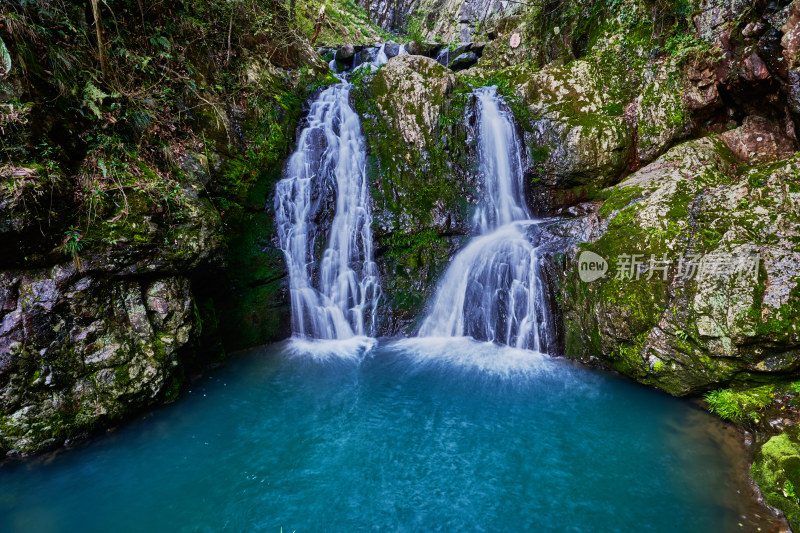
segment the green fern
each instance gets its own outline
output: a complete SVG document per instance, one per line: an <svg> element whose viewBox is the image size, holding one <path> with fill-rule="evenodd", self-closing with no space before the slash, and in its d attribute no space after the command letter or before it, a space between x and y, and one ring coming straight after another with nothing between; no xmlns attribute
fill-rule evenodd
<svg viewBox="0 0 800 533"><path fill-rule="evenodd" d="M772 402L775 385L766 385L740 391L729 389L721 389L708 392L704 397L710 411L715 413L724 419L742 421L749 418L757 421L760 417L759 411Z"/></svg>
<svg viewBox="0 0 800 533"><path fill-rule="evenodd" d="M99 106L105 98L110 96L104 92L89 81L85 85L83 98L84 96L83 104L97 116L97 118L102 118L102 112Z"/></svg>

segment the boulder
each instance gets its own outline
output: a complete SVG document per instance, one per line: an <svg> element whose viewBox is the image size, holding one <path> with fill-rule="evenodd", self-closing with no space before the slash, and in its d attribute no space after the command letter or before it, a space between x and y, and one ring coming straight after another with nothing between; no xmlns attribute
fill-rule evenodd
<svg viewBox="0 0 800 533"><path fill-rule="evenodd" d="M360 46L358 49L352 44L346 44L336 49L336 57L337 61L347 62L353 59L354 56L357 51L360 51Z"/></svg>
<svg viewBox="0 0 800 533"><path fill-rule="evenodd" d="M455 84L455 76L432 59L415 55L403 55L392 58L379 72L371 84L377 91L375 100L378 110L401 134L406 144L421 151L426 150L426 140L437 125L441 114L444 95L451 91Z"/></svg>
<svg viewBox="0 0 800 533"><path fill-rule="evenodd" d="M448 65L451 70L456 71L464 70L469 68L476 64L479 58L474 52L467 52L459 55L452 60Z"/></svg>
<svg viewBox="0 0 800 533"><path fill-rule="evenodd" d="M399 55L401 47L398 43L389 42L384 45L384 51L388 58L390 59L395 56Z"/></svg>
<svg viewBox="0 0 800 533"><path fill-rule="evenodd" d="M435 58L439 52L445 46L439 43L427 42L411 42L406 45L406 49L409 54Z"/></svg>
<svg viewBox="0 0 800 533"><path fill-rule="evenodd" d="M800 155L779 161L771 148L747 160L769 163L742 171L739 160L720 137L709 137L679 145L608 191L593 237L571 250L562 292L567 354L575 358L594 356L635 379L678 395L697 393L735 381L757 380L766 373L783 374L800 369L800 256L794 243L800 236L800 199L791 191L800 186ZM585 250L607 259L610 269L607 276L588 283L580 280L580 255ZM747 138L762 121L753 120L729 137L737 139ZM760 133L766 139L769 130Z"/></svg>
<svg viewBox="0 0 800 533"><path fill-rule="evenodd" d="M462 43L458 45L446 47L439 51L436 57L437 62L445 66L448 66L452 60L460 55L465 53L471 49L471 43Z"/></svg>
<svg viewBox="0 0 800 533"><path fill-rule="evenodd" d="M741 127L721 134L721 138L738 159L750 165L758 165L773 162L791 157L797 150L794 139L776 124L763 117L755 116L749 116L744 119Z"/></svg>

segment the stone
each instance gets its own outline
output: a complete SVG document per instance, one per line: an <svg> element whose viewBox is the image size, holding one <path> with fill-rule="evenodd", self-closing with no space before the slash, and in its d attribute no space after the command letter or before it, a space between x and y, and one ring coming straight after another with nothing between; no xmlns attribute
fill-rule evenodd
<svg viewBox="0 0 800 533"><path fill-rule="evenodd" d="M356 47L352 44L345 44L337 49L336 54L336 60L346 62L352 60L356 52Z"/></svg>
<svg viewBox="0 0 800 533"><path fill-rule="evenodd" d="M695 111L709 107L719 102L720 97L717 85L716 75L713 68L709 66L699 68L691 64L687 69L688 84L684 99L690 109Z"/></svg>
<svg viewBox="0 0 800 533"><path fill-rule="evenodd" d="M769 78L770 74L766 64L763 62L758 54L754 52L743 61L743 76L745 80L751 81L764 80Z"/></svg>
<svg viewBox="0 0 800 533"><path fill-rule="evenodd" d="M436 57L436 61L445 66L448 66L454 58L471 50L471 43L463 43L453 46L451 45L440 50Z"/></svg>
<svg viewBox="0 0 800 533"><path fill-rule="evenodd" d="M754 116L749 116L744 119L742 127L723 133L721 137L731 151L742 161L751 165L758 165L777 161L791 157L796 151L795 141L787 136L784 130L764 117Z"/></svg>
<svg viewBox="0 0 800 533"><path fill-rule="evenodd" d="M473 52L467 52L459 55L452 60L448 65L450 69L454 71L458 71L467 69L476 64L478 60L478 56Z"/></svg>
<svg viewBox="0 0 800 533"><path fill-rule="evenodd" d="M425 150L425 139L429 132L437 125L442 109L443 96L453 88L455 83L455 76L432 59L416 55L402 55L391 59L378 73L373 84L386 88L375 99L378 110L398 128L407 144L421 150Z"/></svg>
<svg viewBox="0 0 800 533"><path fill-rule="evenodd" d="M567 354L574 357L595 356L637 380L676 394L695 394L736 380L747 381L760 372L785 373L800 368L800 258L793 241L800 236L800 198L788 191L799 186L800 157L778 160L789 152L778 151L772 124L755 116L727 136L737 148L744 138L771 145L765 151L741 153L752 166L742 171L741 162L719 137L705 138L678 145L613 188L599 213L601 221L593 235L569 254L574 257L582 250L591 250L614 264L625 254L642 254L641 258L666 257L671 267L667 279L647 279L647 270L640 279L619 279L612 275L588 284L579 281L573 266L565 272L562 299L567 331ZM679 268L693 262L693 276L678 276ZM655 370L654 360L662 362Z"/></svg>
<svg viewBox="0 0 800 533"><path fill-rule="evenodd" d="M435 58L444 45L439 43L427 42L411 42L406 45L406 49L409 54Z"/></svg>
<svg viewBox="0 0 800 533"><path fill-rule="evenodd" d="M387 42L384 46L384 51L388 58L390 59L395 56L399 55L401 47L398 43L391 42Z"/></svg>

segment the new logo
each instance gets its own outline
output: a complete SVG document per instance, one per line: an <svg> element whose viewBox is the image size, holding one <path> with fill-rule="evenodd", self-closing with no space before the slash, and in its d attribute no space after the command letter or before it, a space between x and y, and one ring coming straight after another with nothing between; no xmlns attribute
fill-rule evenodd
<svg viewBox="0 0 800 533"><path fill-rule="evenodd" d="M608 270L608 263L604 258L593 252L589 251L584 251L579 255L578 262L580 279L584 282L591 282L604 276Z"/></svg>

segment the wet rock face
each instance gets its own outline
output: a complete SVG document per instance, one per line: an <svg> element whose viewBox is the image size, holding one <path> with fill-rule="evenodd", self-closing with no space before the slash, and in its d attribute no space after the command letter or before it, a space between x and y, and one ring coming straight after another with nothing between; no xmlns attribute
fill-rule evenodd
<svg viewBox="0 0 800 533"><path fill-rule="evenodd" d="M41 236L34 242L42 251L39 261L29 261L27 249L15 249L0 260L0 453L27 454L53 448L124 419L136 410L178 394L183 372L180 351L192 341L196 318L190 277L200 269L221 267L223 256L222 226L218 212L197 192L203 190L201 173L192 171L192 165L202 167L191 154L183 161L187 174L180 190L174 191L181 199L180 218L170 223L156 219L154 213L138 207L132 190L128 195L130 209L125 218L105 216L91 226L93 245L83 247L70 259L59 244ZM25 235L25 223L8 225L13 243ZM5 217L16 216L14 209L1 211ZM23 211L21 221L35 212Z"/></svg>
<svg viewBox="0 0 800 533"><path fill-rule="evenodd" d="M474 169L474 130L468 117L474 104L470 88L460 86L454 74L431 58L411 55L393 57L378 73L364 79L354 92L354 104L362 119L362 126L368 147L368 176L372 184L375 256L381 270L381 281L384 297L381 302L381 331L385 334L412 333L417 319L422 316L425 303L431 298L439 276L469 230L468 208L476 201L476 173Z"/></svg>
<svg viewBox="0 0 800 533"><path fill-rule="evenodd" d="M427 138L437 125L441 114L444 95L453 89L456 77L432 59L426 57L410 55L403 55L391 59L381 70L373 83L386 89L376 99L377 108L392 125L400 131L406 144L424 151Z"/></svg>
<svg viewBox="0 0 800 533"><path fill-rule="evenodd" d="M800 190L798 157L779 160L786 153L742 151L740 161L722 140L708 138L679 145L614 188L600 211L601 223L588 242L572 250L564 283L563 296L568 354L577 358L593 354L636 379L676 394L698 393L733 380L755 379L760 373L788 373L800 368L800 257L794 243L799 238L800 199L795 191ZM579 255L590 250L607 260L611 269L609 275L593 282L580 281ZM773 127L755 119L727 136L734 139L768 138ZM745 161L761 164L744 171L739 170ZM631 267L630 260L635 253L642 264Z"/></svg>
<svg viewBox="0 0 800 533"><path fill-rule="evenodd" d="M189 279L178 276L145 281L119 279L115 281L76 270L72 264L37 271L0 273L2 304L0 327L0 450L11 453L32 453L57 446L119 420L134 410L164 400L181 375L179 349L187 344L196 325Z"/></svg>
<svg viewBox="0 0 800 533"><path fill-rule="evenodd" d="M358 0L358 3L367 10L372 20L384 30L393 30L398 31L404 29L407 20L419 3L419 0Z"/></svg>

